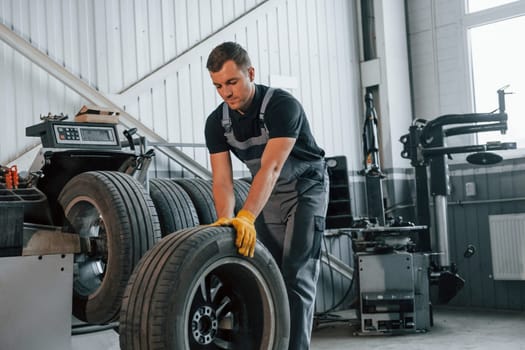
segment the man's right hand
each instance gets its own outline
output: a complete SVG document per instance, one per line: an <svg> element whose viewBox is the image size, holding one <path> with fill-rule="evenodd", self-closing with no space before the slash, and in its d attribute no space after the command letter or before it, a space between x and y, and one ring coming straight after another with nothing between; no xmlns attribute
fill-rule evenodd
<svg viewBox="0 0 525 350"><path fill-rule="evenodd" d="M214 222L208 225L211 226L231 226L232 222L232 219L230 218L223 217L219 218Z"/></svg>
<svg viewBox="0 0 525 350"><path fill-rule="evenodd" d="M254 224L255 216L248 210L243 209L239 211L236 217L231 220L231 222L235 229L237 234L235 243L237 247L240 254L249 257L253 257L256 243L256 232Z"/></svg>
<svg viewBox="0 0 525 350"><path fill-rule="evenodd" d="M242 209L235 218L229 218L221 217L208 226L233 226L236 231L236 238L235 245L237 246L239 254L249 257L253 257L256 243L256 231L254 226L255 216L247 210Z"/></svg>

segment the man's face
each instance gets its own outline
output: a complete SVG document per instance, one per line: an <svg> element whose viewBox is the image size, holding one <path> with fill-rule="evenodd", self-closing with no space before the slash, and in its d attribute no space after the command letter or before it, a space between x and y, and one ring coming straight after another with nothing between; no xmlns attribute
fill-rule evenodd
<svg viewBox="0 0 525 350"><path fill-rule="evenodd" d="M250 67L246 69L239 68L233 60L227 60L218 72L210 72L210 76L219 94L232 110L237 110L246 111L252 101L254 90L254 86L253 82L254 76L254 68Z"/></svg>

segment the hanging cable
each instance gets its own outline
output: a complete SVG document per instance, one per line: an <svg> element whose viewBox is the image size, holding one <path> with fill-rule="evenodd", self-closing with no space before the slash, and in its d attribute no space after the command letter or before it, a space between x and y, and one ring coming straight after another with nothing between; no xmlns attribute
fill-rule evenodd
<svg viewBox="0 0 525 350"><path fill-rule="evenodd" d="M352 290L354 285L354 281L357 276L356 270L354 267L353 271L352 276L350 283L343 296L335 303L326 310L315 314L316 321L320 323L323 322L339 322L350 321L350 319L345 319L338 315L332 314L331 313L343 304L350 294ZM325 250L327 253L326 257L329 270L330 274L330 282L332 293L332 300L335 300L335 284L332 264L330 258L330 254L328 254L328 246L326 240L327 236L323 235L323 243ZM343 235L348 236L351 240L351 237L348 232L338 231L338 233L330 236L330 238L339 237ZM355 299L351 301L350 305L354 304L356 300Z"/></svg>

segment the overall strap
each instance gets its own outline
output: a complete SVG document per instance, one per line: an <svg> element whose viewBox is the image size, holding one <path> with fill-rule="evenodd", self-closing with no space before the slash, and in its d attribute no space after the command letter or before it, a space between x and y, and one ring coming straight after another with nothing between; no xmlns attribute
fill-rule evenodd
<svg viewBox="0 0 525 350"><path fill-rule="evenodd" d="M265 94L265 95L262 102L259 114L259 119L262 121L264 121L264 116L266 108L272 96L275 89L270 87Z"/></svg>
<svg viewBox="0 0 525 350"><path fill-rule="evenodd" d="M232 131L230 115L229 117L229 111L227 103L223 102L222 111L222 116L221 123L226 133L228 133Z"/></svg>
<svg viewBox="0 0 525 350"><path fill-rule="evenodd" d="M261 132L260 136L251 137L244 141L240 141L236 139L233 131L231 119L229 113L229 108L227 104L223 102L221 123L225 131L224 135L228 144L235 150L236 154L241 160L254 159L254 152L258 153L264 151L264 146L267 142L269 137L269 132L264 122L264 115L268 104L275 89L273 88L268 88L262 101L258 117L258 121Z"/></svg>
<svg viewBox="0 0 525 350"><path fill-rule="evenodd" d="M265 111L275 89L270 87L264 95L259 114L259 120L266 130L264 122L264 117ZM221 123L226 133L231 131L231 120L229 114L229 109L227 103L223 102L222 111L222 116Z"/></svg>

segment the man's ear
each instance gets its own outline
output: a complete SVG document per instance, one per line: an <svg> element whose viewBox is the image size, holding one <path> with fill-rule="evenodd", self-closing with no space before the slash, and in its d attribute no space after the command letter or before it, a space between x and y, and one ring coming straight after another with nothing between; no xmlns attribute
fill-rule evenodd
<svg viewBox="0 0 525 350"><path fill-rule="evenodd" d="M248 68L248 75L251 82L253 82L255 77L255 69L253 66Z"/></svg>

